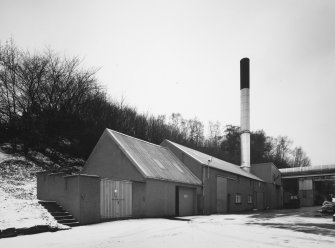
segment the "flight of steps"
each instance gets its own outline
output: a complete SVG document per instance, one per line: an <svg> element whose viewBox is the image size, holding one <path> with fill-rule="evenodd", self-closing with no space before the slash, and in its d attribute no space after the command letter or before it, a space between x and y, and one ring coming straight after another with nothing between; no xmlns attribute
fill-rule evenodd
<svg viewBox="0 0 335 248"><path fill-rule="evenodd" d="M59 205L54 201L39 201L39 202L43 207L47 209L50 214L54 217L59 224L61 224L66 225L71 227L78 226L80 223L69 213L61 206Z"/></svg>

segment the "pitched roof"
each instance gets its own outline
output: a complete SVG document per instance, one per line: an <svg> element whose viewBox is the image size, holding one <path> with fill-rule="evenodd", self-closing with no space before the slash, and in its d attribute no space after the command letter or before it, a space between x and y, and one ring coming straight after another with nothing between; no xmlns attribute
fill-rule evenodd
<svg viewBox="0 0 335 248"><path fill-rule="evenodd" d="M240 176L241 176L253 179L260 181L264 181L263 180L252 174L244 170L239 166L219 159L211 156L209 155L195 150L181 145L168 140L165 140L177 148L190 156L202 164L214 168L224 171L236 174Z"/></svg>
<svg viewBox="0 0 335 248"><path fill-rule="evenodd" d="M201 185L201 181L169 150L167 148L144 141L118 132L108 129L107 130L108 132L113 139L125 154L132 162L138 169L144 177L149 178L172 181L177 182L197 185Z"/></svg>

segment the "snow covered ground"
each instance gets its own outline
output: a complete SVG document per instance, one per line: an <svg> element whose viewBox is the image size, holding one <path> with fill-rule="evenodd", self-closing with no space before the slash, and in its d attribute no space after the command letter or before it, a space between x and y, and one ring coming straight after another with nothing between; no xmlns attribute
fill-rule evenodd
<svg viewBox="0 0 335 248"><path fill-rule="evenodd" d="M153 219L125 220L78 227L69 230L52 233L46 233L8 238L0 240L0 247L32 247L36 248L73 247L84 248L93 247L149 247L175 247L195 248L206 247L306 247L335 247L335 224L330 216L326 217L315 217L315 208L305 208L300 210L286 210L258 212L243 214L216 215L187 217L183 220Z"/></svg>
<svg viewBox="0 0 335 248"><path fill-rule="evenodd" d="M61 227L47 211L38 202L36 196L36 172L42 169L33 162L18 154L7 154L0 149L0 229L14 228L28 228L37 225L45 225Z"/></svg>

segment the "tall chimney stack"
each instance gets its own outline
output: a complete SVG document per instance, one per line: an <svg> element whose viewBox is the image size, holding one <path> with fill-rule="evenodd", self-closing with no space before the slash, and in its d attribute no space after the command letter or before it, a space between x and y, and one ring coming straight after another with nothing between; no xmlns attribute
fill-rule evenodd
<svg viewBox="0 0 335 248"><path fill-rule="evenodd" d="M249 91L250 77L249 62L249 58L244 58L240 60L240 88L241 96L241 124L240 122L241 128L241 132L240 136L241 140L241 168L249 172L250 172L250 98Z"/></svg>

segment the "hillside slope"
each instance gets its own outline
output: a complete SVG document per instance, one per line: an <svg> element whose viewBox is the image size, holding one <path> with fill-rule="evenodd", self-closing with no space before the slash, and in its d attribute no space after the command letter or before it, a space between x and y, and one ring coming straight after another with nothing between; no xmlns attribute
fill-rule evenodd
<svg viewBox="0 0 335 248"><path fill-rule="evenodd" d="M31 227L37 225L48 225L54 227L61 227L54 219L38 202L36 195L36 172L50 168L54 169L61 167L57 164L52 162L50 158L38 152L29 152L28 157L24 156L19 153L13 153L8 144L5 144L0 147L0 230L13 227L18 228ZM83 161L75 161L79 164Z"/></svg>

